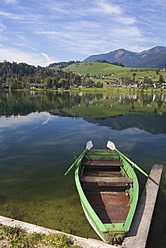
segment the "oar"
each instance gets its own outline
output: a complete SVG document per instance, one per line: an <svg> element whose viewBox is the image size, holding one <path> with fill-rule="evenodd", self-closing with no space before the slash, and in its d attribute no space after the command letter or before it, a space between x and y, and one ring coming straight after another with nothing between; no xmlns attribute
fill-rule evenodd
<svg viewBox="0 0 166 248"><path fill-rule="evenodd" d="M110 141L108 141L107 146L109 149L114 150L115 150L129 162L142 173L147 177L149 177L147 173L146 173L138 166L123 154L119 151L117 150L114 143Z"/></svg>
<svg viewBox="0 0 166 248"><path fill-rule="evenodd" d="M86 148L82 153L75 161L66 172L64 175L67 175L69 172L74 166L81 157L84 156L84 155L86 151L91 149L93 146L93 145L92 141L88 141L86 145Z"/></svg>

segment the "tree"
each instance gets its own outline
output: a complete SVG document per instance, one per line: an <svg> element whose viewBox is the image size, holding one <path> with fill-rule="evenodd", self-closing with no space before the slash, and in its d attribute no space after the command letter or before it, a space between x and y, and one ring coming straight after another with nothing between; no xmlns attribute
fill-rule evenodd
<svg viewBox="0 0 166 248"><path fill-rule="evenodd" d="M125 67L125 65L120 62L118 62L118 66Z"/></svg>
<svg viewBox="0 0 166 248"><path fill-rule="evenodd" d="M58 79L55 77L53 77L52 80L52 87L57 89L58 87Z"/></svg>
<svg viewBox="0 0 166 248"><path fill-rule="evenodd" d="M144 84L146 84L151 85L152 81L152 80L146 77L145 79L144 77Z"/></svg>
<svg viewBox="0 0 166 248"><path fill-rule="evenodd" d="M0 90L3 86L3 81L1 77L0 78Z"/></svg>
<svg viewBox="0 0 166 248"><path fill-rule="evenodd" d="M21 82L19 80L15 79L11 82L10 87L12 90L15 89L21 89L22 87Z"/></svg>
<svg viewBox="0 0 166 248"><path fill-rule="evenodd" d="M160 70L158 69L156 69L156 74L158 75Z"/></svg>
<svg viewBox="0 0 166 248"><path fill-rule="evenodd" d="M132 83L132 80L128 77L126 77L125 80L125 84L128 85Z"/></svg>
<svg viewBox="0 0 166 248"><path fill-rule="evenodd" d="M61 78L59 81L59 84L60 88L65 88L66 86L67 80L65 78Z"/></svg>
<svg viewBox="0 0 166 248"><path fill-rule="evenodd" d="M161 83L161 84L165 82L163 76L164 75L160 75L159 79L159 83Z"/></svg>
<svg viewBox="0 0 166 248"><path fill-rule="evenodd" d="M78 74L74 74L74 84L80 85L81 83L81 78Z"/></svg>
<svg viewBox="0 0 166 248"><path fill-rule="evenodd" d="M103 85L99 80L96 85L98 89L99 88L103 88Z"/></svg>
<svg viewBox="0 0 166 248"><path fill-rule="evenodd" d="M48 88L52 88L52 78L51 77L47 77L45 81L45 86Z"/></svg>

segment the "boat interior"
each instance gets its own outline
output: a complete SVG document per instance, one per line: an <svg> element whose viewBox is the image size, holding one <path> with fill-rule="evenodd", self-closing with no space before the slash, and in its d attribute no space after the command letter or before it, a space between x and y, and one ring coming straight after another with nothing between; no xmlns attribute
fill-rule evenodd
<svg viewBox="0 0 166 248"><path fill-rule="evenodd" d="M104 150L96 150L92 149L87 152L83 161L82 162L82 169L80 175L80 179L83 190L87 199L94 210L100 219L104 224L119 223L124 223L127 217L128 213L130 209L130 197L128 189L132 186L132 180L126 174L123 168L123 164L122 164L116 151Z"/></svg>

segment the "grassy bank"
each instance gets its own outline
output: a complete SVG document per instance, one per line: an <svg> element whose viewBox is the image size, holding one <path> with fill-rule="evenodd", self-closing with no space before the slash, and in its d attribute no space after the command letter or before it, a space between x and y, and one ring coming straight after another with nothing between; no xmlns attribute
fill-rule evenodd
<svg viewBox="0 0 166 248"><path fill-rule="evenodd" d="M71 88L71 91L84 92L122 92L127 93L131 92L138 93L153 94L166 93L166 89L163 89L161 92L161 89L143 89L145 90L138 88L130 88L124 87L112 86L108 86L110 87L98 88Z"/></svg>
<svg viewBox="0 0 166 248"><path fill-rule="evenodd" d="M72 247L73 248L79 248L79 246L73 246L69 238L63 235L51 235L53 234L47 235L41 234L39 233L35 233L31 234L27 233L22 229L14 227L15 228L11 227L0 225L0 247L15 247L19 248L36 247L45 247L68 248Z"/></svg>

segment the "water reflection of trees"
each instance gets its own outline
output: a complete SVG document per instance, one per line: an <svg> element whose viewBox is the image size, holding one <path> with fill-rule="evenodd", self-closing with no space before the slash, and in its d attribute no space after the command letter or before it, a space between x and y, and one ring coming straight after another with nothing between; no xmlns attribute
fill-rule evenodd
<svg viewBox="0 0 166 248"><path fill-rule="evenodd" d="M70 109L90 106L94 106L98 108L98 112L105 108L110 109L114 109L114 115L117 109L122 109L122 115L125 110L129 113L130 112L138 111L140 109L146 110L146 112L155 113L159 111L166 112L166 99L165 95L161 94L157 95L140 94L136 95L128 94L92 93L87 93L79 92L81 93L59 92L55 92L49 91L47 92L43 91L39 92L35 91L26 91L4 92L0 91L0 115L3 115L7 117L12 115L16 116L21 115L26 115L32 112L38 112L54 110L53 112L60 114L62 110L64 115L65 109L68 109L68 114L70 111ZM78 115L79 117L78 108L77 110ZM111 110L110 115L111 117Z"/></svg>

